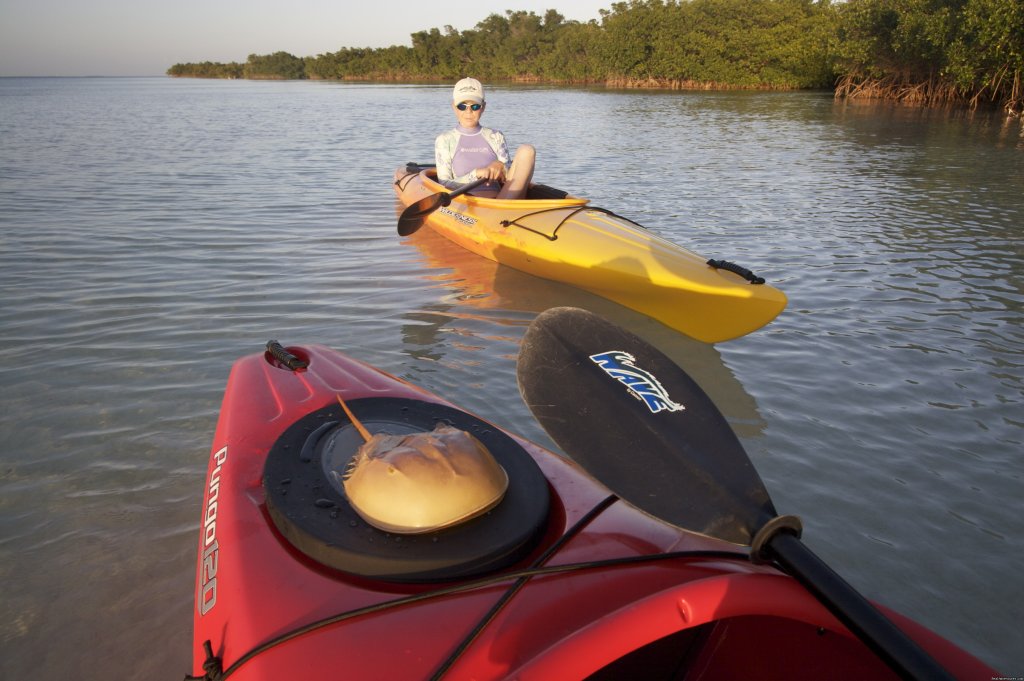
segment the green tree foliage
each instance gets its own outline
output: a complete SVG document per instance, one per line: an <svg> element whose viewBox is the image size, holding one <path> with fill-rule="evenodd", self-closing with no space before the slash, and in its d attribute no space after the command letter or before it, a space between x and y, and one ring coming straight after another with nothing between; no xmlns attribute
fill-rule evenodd
<svg viewBox="0 0 1024 681"><path fill-rule="evenodd" d="M277 52L270 55L262 55L251 54L244 65L236 62L226 63L216 63L210 62L175 64L167 70L167 75L179 77L269 79L299 79L306 78L305 60L285 52Z"/></svg>
<svg viewBox="0 0 1024 681"><path fill-rule="evenodd" d="M659 0L632 0L613 4L603 18L606 40L605 62L613 78L628 82L710 84L739 87L812 88L828 87L834 82L830 45L835 15L830 3L807 0L694 0L679 2Z"/></svg>
<svg viewBox="0 0 1024 681"><path fill-rule="evenodd" d="M491 81L506 80L633 85L743 87L830 87L834 81L827 47L834 16L828 0L633 0L614 3L611 10L603 11L601 23L569 21L555 9L540 15L522 10L490 15L471 29L460 32L448 26L412 33L410 47L348 48L303 59L281 52L266 56L250 55L241 74L247 78L288 78L402 80L453 80L468 74ZM171 75L201 75L210 71L193 64L178 65L167 71Z"/></svg>
<svg viewBox="0 0 1024 681"><path fill-rule="evenodd" d="M301 79L306 77L305 71L304 60L286 52L281 51L268 55L262 55L250 54L243 69L244 77L250 79Z"/></svg>
<svg viewBox="0 0 1024 681"><path fill-rule="evenodd" d="M602 54L604 49L605 37L601 27L595 22L582 23L576 22L564 23L557 29L557 37L550 49L536 60L536 74L542 80L552 82L594 83L605 81L607 74L607 70L602 63Z"/></svg>
<svg viewBox="0 0 1024 681"><path fill-rule="evenodd" d="M923 103L996 101L1015 113L1024 108L1024 0L847 0L833 4L832 0L622 0L601 11L601 21L568 21L555 9L542 14L517 10L488 16L471 29L459 32L450 26L413 32L410 46L350 48L303 59L284 52L250 56L245 64L176 64L167 71L173 76L447 81L468 75L491 81L508 80L690 88L837 88L837 96L882 96Z"/></svg>
<svg viewBox="0 0 1024 681"><path fill-rule="evenodd" d="M183 63L175 64L167 70L167 75L178 77L217 78L235 79L243 77L243 65L237 62L223 63L217 63L206 61L199 63Z"/></svg>
<svg viewBox="0 0 1024 681"><path fill-rule="evenodd" d="M1018 0L969 0L962 12L962 30L950 46L947 55L946 73L961 91L970 94L974 105L983 98L1000 103L1009 111L1024 113L1024 4Z"/></svg>
<svg viewBox="0 0 1024 681"><path fill-rule="evenodd" d="M1024 105L1024 4L1019 0L850 0L840 8L838 28L838 64L843 75L838 88L839 95L880 96L921 103L968 102L975 107L982 99L998 102L1010 111L1019 113Z"/></svg>

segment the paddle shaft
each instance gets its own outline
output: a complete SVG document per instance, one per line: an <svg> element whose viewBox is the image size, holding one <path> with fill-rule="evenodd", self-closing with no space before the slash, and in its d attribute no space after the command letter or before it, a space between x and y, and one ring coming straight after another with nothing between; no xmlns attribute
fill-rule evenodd
<svg viewBox="0 0 1024 681"><path fill-rule="evenodd" d="M848 628L881 659L904 679L919 681L955 681L954 677L923 649L825 563L794 535L780 531L768 543L768 550L784 570L800 582Z"/></svg>
<svg viewBox="0 0 1024 681"><path fill-rule="evenodd" d="M466 184L450 192L442 192L437 195L442 199L442 205L449 205L451 198L455 197L470 191L488 182L488 178L482 178Z"/></svg>

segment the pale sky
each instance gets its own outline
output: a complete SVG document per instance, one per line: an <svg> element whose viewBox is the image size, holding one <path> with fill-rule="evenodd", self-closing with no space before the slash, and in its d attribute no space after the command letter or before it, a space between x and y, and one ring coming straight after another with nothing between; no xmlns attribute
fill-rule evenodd
<svg viewBox="0 0 1024 681"><path fill-rule="evenodd" d="M599 9L610 9L613 0L444 0L437 2L421 0L0 0L0 76L138 76L163 75L168 67L178 62L244 62L250 53L267 54L282 50L301 57L336 51L343 47L380 47L411 44L411 33L450 25L460 31L471 28L491 14L512 10L531 11L542 16L548 8L556 9L568 20L586 21L600 18Z"/></svg>

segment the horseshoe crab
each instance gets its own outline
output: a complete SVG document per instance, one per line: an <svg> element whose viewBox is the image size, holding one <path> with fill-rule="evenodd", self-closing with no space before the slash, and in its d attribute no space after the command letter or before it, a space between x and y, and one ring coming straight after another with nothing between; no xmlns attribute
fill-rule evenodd
<svg viewBox="0 0 1024 681"><path fill-rule="evenodd" d="M345 492L353 508L367 523L385 531L402 534L426 533L455 525L487 512L501 502L508 485L508 475L482 443L469 433L440 422L433 431L402 435L372 434L352 458L342 479Z"/></svg>

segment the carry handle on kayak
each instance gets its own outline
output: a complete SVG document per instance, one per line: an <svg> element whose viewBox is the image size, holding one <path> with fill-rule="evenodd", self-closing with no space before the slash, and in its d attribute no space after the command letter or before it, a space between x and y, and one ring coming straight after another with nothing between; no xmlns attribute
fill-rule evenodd
<svg viewBox="0 0 1024 681"><path fill-rule="evenodd" d="M276 340L269 340L266 345L266 351L279 362L290 370L295 371L308 367L308 362L289 352Z"/></svg>
<svg viewBox="0 0 1024 681"><path fill-rule="evenodd" d="M730 261L723 260L709 259L706 264L716 269L724 269L739 275L751 283L757 285L765 283L765 279L756 275L750 270Z"/></svg>

